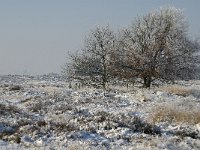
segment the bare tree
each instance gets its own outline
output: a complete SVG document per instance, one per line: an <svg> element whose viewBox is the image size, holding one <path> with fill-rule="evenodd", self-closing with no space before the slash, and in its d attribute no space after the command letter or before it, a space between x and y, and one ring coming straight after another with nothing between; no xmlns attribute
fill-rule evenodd
<svg viewBox="0 0 200 150"><path fill-rule="evenodd" d="M117 60L115 64L117 66L118 74L123 76L127 76L127 78L134 77L138 77L142 78L144 83L144 87L150 87L151 83L153 79L164 79L171 80L175 79L182 68L192 69L192 62L195 49L193 41L188 38L186 30L187 28L185 20L181 10L174 8L170 7L170 8L161 9L157 11L152 12L142 17L138 17L132 26L122 31L119 42L118 53L116 54Z"/></svg>
<svg viewBox="0 0 200 150"><path fill-rule="evenodd" d="M78 54L74 54L70 56L71 62L72 63L67 63L65 70L67 70L70 77L81 79L86 78L89 80L93 81L97 84L99 84L105 89L109 80L112 76L111 75L111 67L112 63L110 58L115 46L115 36L112 30L107 26L105 27L97 27L96 29L92 30L90 34L86 37L85 42L85 44L83 50Z"/></svg>

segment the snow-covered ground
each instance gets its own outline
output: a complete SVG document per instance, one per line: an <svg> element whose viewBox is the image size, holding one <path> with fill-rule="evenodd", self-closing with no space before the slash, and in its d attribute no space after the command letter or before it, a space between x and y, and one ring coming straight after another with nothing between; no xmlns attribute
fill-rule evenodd
<svg viewBox="0 0 200 150"><path fill-rule="evenodd" d="M200 149L200 81L183 81L179 82L175 85L166 85L149 89L144 89L137 87L129 87L127 90L126 86L113 86L106 92L100 89L85 87L78 88L75 83L69 90L69 83L63 78L56 74L41 76L16 76L12 75L4 76L0 76L0 149L66 149L125 149L181 149Z"/></svg>

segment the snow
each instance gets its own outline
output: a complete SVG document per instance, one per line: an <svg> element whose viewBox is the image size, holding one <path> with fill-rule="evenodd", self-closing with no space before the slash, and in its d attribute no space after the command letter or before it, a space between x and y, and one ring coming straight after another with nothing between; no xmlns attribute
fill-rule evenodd
<svg viewBox="0 0 200 150"><path fill-rule="evenodd" d="M55 74L40 76L0 76L0 149L74 149L142 149L200 149L200 122L195 122L194 119L190 122L175 122L174 120L152 121L152 115L163 108L174 108L174 111L181 112L196 112L200 114L200 81L181 81L176 84L183 87L191 93L185 96L174 94L164 90L166 88L157 87L149 89L144 89L137 87L131 87L127 89L122 86L117 87L105 92L103 90L90 87L75 88L69 89L69 83L62 77Z"/></svg>

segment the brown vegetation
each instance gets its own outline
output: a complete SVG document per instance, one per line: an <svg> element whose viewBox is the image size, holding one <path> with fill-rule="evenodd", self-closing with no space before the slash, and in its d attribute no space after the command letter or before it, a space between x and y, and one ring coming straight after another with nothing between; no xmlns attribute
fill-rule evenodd
<svg viewBox="0 0 200 150"><path fill-rule="evenodd" d="M175 85L167 85L169 86L165 86L159 89L160 90L164 92L167 92L168 93L177 95L187 97L185 96L190 96L188 95L192 94L192 89L184 87L185 86Z"/></svg>
<svg viewBox="0 0 200 150"><path fill-rule="evenodd" d="M194 124L192 125L199 123L200 121L200 108L193 106L193 108L186 108L186 106L184 106L178 105L174 103L175 104L171 103L173 104L165 104L157 105L153 111L151 121L155 123L158 122L165 122L174 123L178 123L183 124L181 123Z"/></svg>

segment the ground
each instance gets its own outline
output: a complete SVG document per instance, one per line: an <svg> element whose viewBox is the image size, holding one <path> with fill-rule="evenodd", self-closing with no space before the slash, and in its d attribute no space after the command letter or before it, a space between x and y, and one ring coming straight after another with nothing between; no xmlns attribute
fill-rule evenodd
<svg viewBox="0 0 200 150"><path fill-rule="evenodd" d="M90 87L82 86L74 81L71 85L64 77L54 74L39 76L24 76L10 75L0 76L0 149L66 149L137 149L178 149L183 150L196 149L200 149L200 80L186 81L178 81L173 85L162 85L148 89L143 89L136 85L127 87L120 83L114 85L110 85L107 91Z"/></svg>

